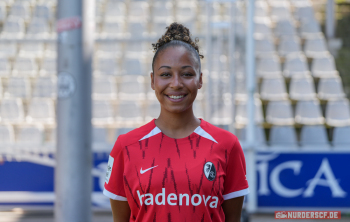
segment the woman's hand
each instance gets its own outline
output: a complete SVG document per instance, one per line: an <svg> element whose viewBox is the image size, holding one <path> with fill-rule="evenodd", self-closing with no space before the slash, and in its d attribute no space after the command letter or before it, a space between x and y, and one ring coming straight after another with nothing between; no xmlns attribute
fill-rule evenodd
<svg viewBox="0 0 350 222"><path fill-rule="evenodd" d="M111 206L113 217L113 222L129 222L130 218L131 211L127 201L122 201L114 200L110 199Z"/></svg>

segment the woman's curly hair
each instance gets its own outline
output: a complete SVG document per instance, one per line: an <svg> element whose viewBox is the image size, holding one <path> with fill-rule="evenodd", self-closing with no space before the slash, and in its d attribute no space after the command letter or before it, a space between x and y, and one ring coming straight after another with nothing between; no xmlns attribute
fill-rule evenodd
<svg viewBox="0 0 350 222"><path fill-rule="evenodd" d="M193 42L189 29L182 25L183 24L179 24L176 22L173 23L169 25L171 26L166 27L166 31L164 35L160 38L159 38L157 42L152 44L155 54L153 58L152 66L152 70L153 68L154 62L159 52L162 51L168 47L178 45L183 46L192 52L198 57L199 66L200 68L200 59L204 58L204 57L199 51L198 41L199 41L197 37Z"/></svg>
<svg viewBox="0 0 350 222"><path fill-rule="evenodd" d="M164 45L168 43L173 40L177 40L182 41L189 44L190 45L198 52L200 58L204 58L204 56L203 55L199 53L199 47L197 43L198 43L199 39L197 38L193 41L191 38L189 29L182 25L175 22L170 25L171 26L166 27L167 31L165 33L157 42L158 43L153 43L152 46L155 52Z"/></svg>

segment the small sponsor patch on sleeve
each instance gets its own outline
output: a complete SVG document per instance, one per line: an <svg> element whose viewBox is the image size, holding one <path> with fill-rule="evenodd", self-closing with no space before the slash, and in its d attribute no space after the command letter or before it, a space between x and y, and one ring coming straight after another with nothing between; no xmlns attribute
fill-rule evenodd
<svg viewBox="0 0 350 222"><path fill-rule="evenodd" d="M108 184L111 174L113 166L114 160L114 158L110 156L109 157L109 158L107 166L107 170L106 175L105 182Z"/></svg>

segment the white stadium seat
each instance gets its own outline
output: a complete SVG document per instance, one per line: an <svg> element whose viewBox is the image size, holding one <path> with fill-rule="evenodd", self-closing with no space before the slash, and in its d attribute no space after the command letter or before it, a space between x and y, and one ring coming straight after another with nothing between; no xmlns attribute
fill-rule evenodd
<svg viewBox="0 0 350 222"><path fill-rule="evenodd" d="M246 101L240 101L236 106L236 113L235 120L237 124L244 125L248 123L247 108L247 106ZM257 124L260 123L264 122L264 119L262 109L262 105L260 100L259 99L255 99L255 121Z"/></svg>
<svg viewBox="0 0 350 222"><path fill-rule="evenodd" d="M13 69L12 74L13 76L32 77L37 75L38 73L38 66L35 60L35 58L25 55L21 56L17 56L13 64Z"/></svg>
<svg viewBox="0 0 350 222"><path fill-rule="evenodd" d="M100 99L116 99L117 93L117 85L114 77L94 77L93 80L93 98Z"/></svg>
<svg viewBox="0 0 350 222"><path fill-rule="evenodd" d="M295 117L295 122L299 124L310 125L324 124L324 116L323 118L321 107L318 100L316 98L315 100L305 101L299 101L296 106Z"/></svg>
<svg viewBox="0 0 350 222"><path fill-rule="evenodd" d="M350 125L350 109L349 100L347 99L342 99L340 100L334 100L328 101L326 108L326 116L325 114L326 119L326 123L331 126L337 127L348 126Z"/></svg>
<svg viewBox="0 0 350 222"><path fill-rule="evenodd" d="M26 118L28 123L38 123L38 122L42 123L53 124L55 120L55 110L54 103L52 99L40 98L32 98L30 102L28 109L28 114Z"/></svg>
<svg viewBox="0 0 350 222"><path fill-rule="evenodd" d="M311 67L311 72L314 77L319 78L333 77L338 76L338 73L336 69L335 62L333 56L328 53L326 54L323 55L325 56L318 57L313 59Z"/></svg>
<svg viewBox="0 0 350 222"><path fill-rule="evenodd" d="M311 76L297 77L293 76L290 82L289 91L289 95L291 99L296 100L312 100L316 98L316 94L315 90L314 81L312 77Z"/></svg>
<svg viewBox="0 0 350 222"><path fill-rule="evenodd" d="M5 22L1 33L1 37L4 38L15 39L19 39L23 37L24 35L25 29L25 25L23 19L21 18L9 16Z"/></svg>
<svg viewBox="0 0 350 222"><path fill-rule="evenodd" d="M256 66L258 76L262 78L269 77L276 77L276 78L282 75L282 71L280 61L278 56L273 54L266 56L260 58L257 63L257 68Z"/></svg>
<svg viewBox="0 0 350 222"><path fill-rule="evenodd" d="M33 91L33 97L52 98L56 98L57 92L57 77L55 76L46 76L42 77L38 77L35 81Z"/></svg>
<svg viewBox="0 0 350 222"><path fill-rule="evenodd" d="M286 60L284 66L283 73L285 77L289 78L295 76L305 76L310 75L310 73L308 67L307 60L304 54L302 53L293 53L287 55Z"/></svg>
<svg viewBox="0 0 350 222"><path fill-rule="evenodd" d="M346 126L344 127L335 127L333 133L333 139L332 143L335 149L340 148L341 148L349 150L350 148L350 126Z"/></svg>
<svg viewBox="0 0 350 222"><path fill-rule="evenodd" d="M291 147L296 147L298 146L298 142L296 132L294 127L292 126L272 126L271 130L270 131L270 139L269 139L271 147L272 146L281 146L285 147L287 146Z"/></svg>
<svg viewBox="0 0 350 222"><path fill-rule="evenodd" d="M137 125L142 124L144 119L143 118L142 110L140 105L138 102L132 101L121 100L118 105L116 116L116 120L118 124L126 126Z"/></svg>
<svg viewBox="0 0 350 222"><path fill-rule="evenodd" d="M114 111L113 106L110 100L100 100L94 99L92 105L92 123L97 125L101 125L110 124L114 122Z"/></svg>
<svg viewBox="0 0 350 222"><path fill-rule="evenodd" d="M301 52L301 43L299 37L295 36L282 36L279 43L278 50L279 55L283 57L287 56L288 54Z"/></svg>
<svg viewBox="0 0 350 222"><path fill-rule="evenodd" d="M290 101L286 100L284 101L270 101L268 105L267 104L266 117L266 121L271 124L276 125L290 125L294 124L294 121L292 107Z"/></svg>
<svg viewBox="0 0 350 222"><path fill-rule="evenodd" d="M7 77L11 75L11 64L10 60L6 57L0 57L0 77Z"/></svg>
<svg viewBox="0 0 350 222"><path fill-rule="evenodd" d="M19 123L23 122L24 118L24 113L22 100L17 98L18 99L2 99L0 105L0 113L1 121L4 123Z"/></svg>
<svg viewBox="0 0 350 222"><path fill-rule="evenodd" d="M329 143L327 133L325 127L322 125L315 125L311 126L303 126L301 130L300 142L302 147L302 149L312 149L317 150L328 149L329 147Z"/></svg>
<svg viewBox="0 0 350 222"><path fill-rule="evenodd" d="M345 97L345 93L344 92L341 78L338 75L337 77L329 78L321 78L319 81L317 89L318 97L323 100L328 100L344 98Z"/></svg>
<svg viewBox="0 0 350 222"><path fill-rule="evenodd" d="M288 94L287 94L285 82L283 77L277 77L275 78L264 78L261 84L260 97L264 100L284 100L288 98Z"/></svg>
<svg viewBox="0 0 350 222"><path fill-rule="evenodd" d="M161 107L159 101L157 100L158 101L153 101L147 102L146 106L145 119L146 122L150 121L154 118L158 118L160 113Z"/></svg>
<svg viewBox="0 0 350 222"><path fill-rule="evenodd" d="M29 98L31 95L31 86L30 81L28 78L24 77L11 77L8 79L8 83L7 88L6 88L4 93L5 97L12 98Z"/></svg>
<svg viewBox="0 0 350 222"><path fill-rule="evenodd" d="M122 78L119 85L119 98L125 100L141 100L145 99L145 91L144 78L143 76L129 75L125 75L127 76L122 76Z"/></svg>

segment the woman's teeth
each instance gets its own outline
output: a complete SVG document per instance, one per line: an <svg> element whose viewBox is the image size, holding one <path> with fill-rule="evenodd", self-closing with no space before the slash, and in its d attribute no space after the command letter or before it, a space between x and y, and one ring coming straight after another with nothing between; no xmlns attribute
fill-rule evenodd
<svg viewBox="0 0 350 222"><path fill-rule="evenodd" d="M170 98L175 99L179 99L184 97L184 95L176 96L171 95L170 97L169 95Z"/></svg>

